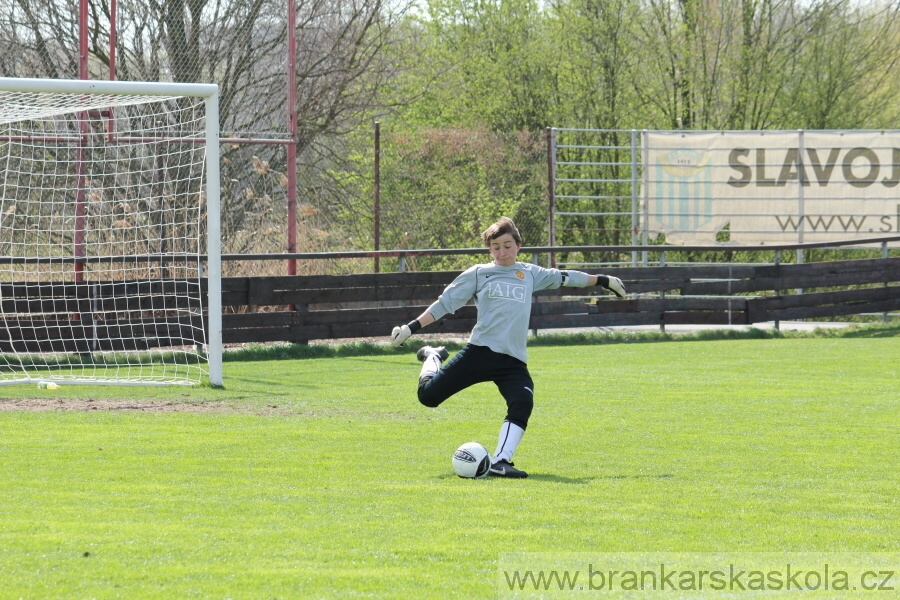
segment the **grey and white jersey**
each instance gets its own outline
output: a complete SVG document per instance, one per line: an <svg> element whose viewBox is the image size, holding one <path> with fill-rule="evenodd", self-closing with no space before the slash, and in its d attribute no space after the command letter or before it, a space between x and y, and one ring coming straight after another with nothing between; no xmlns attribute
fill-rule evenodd
<svg viewBox="0 0 900 600"><path fill-rule="evenodd" d="M478 315L476 324L471 333L469 343L487 347L496 352L509 355L527 363L526 345L533 293L541 290L559 288L562 282L562 273L556 269L549 269L526 263L517 262L510 266L501 266L491 263L475 265L459 275L427 310L436 320L459 309L470 300L474 300Z"/></svg>

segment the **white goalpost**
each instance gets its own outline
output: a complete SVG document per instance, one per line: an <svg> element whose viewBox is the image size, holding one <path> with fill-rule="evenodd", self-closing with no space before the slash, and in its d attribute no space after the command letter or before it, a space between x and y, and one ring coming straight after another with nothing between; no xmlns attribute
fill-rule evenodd
<svg viewBox="0 0 900 600"><path fill-rule="evenodd" d="M218 90L215 84L196 84L0 78L0 384L36 382L142 385L222 384L221 250L220 245Z"/></svg>

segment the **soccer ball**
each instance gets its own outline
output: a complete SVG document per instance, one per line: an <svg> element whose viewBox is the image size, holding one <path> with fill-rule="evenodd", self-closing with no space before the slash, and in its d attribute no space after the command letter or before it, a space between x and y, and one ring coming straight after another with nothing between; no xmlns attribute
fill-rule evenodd
<svg viewBox="0 0 900 600"><path fill-rule="evenodd" d="M491 456L485 447L476 442L468 442L459 447L453 454L452 465L454 471L460 478L481 478L487 475L491 465Z"/></svg>

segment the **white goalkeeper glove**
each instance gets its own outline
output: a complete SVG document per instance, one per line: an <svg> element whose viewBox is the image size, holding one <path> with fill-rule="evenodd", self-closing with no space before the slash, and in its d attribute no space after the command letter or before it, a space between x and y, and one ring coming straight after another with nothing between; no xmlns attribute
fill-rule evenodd
<svg viewBox="0 0 900 600"><path fill-rule="evenodd" d="M622 281L618 277L602 275L597 275L596 285L603 287L603 288L612 291L618 298L624 298L626 294L625 288Z"/></svg>
<svg viewBox="0 0 900 600"><path fill-rule="evenodd" d="M401 325L393 328L391 336L391 344L393 347L397 347L403 344L412 334L412 333L408 325Z"/></svg>
<svg viewBox="0 0 900 600"><path fill-rule="evenodd" d="M615 294L620 298L624 298L626 294L625 288L622 281L618 278L614 276L608 276L609 282L605 287L611 291Z"/></svg>
<svg viewBox="0 0 900 600"><path fill-rule="evenodd" d="M392 331L391 340L392 346L397 347L401 345L413 334L419 330L422 326L417 318L412 321L405 325L394 327Z"/></svg>

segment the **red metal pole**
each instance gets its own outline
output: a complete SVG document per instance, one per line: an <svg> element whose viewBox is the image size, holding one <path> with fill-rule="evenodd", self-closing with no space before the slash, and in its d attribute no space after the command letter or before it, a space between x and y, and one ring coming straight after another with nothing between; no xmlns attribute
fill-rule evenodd
<svg viewBox="0 0 900 600"><path fill-rule="evenodd" d="M89 79L88 68L88 0L79 0L79 79Z"/></svg>
<svg viewBox="0 0 900 600"><path fill-rule="evenodd" d="M76 197L74 243L74 256L79 257L85 257L85 192L85 147L89 129L87 112L79 112L78 116L81 138L76 151ZM88 79L88 0L79 0L79 54L78 73L79 79ZM74 270L75 281L84 281L84 264L76 262Z"/></svg>
<svg viewBox="0 0 900 600"><path fill-rule="evenodd" d="M109 51L109 78L112 82L116 80L116 58L117 36L117 0L110 0L110 28Z"/></svg>
<svg viewBox="0 0 900 600"><path fill-rule="evenodd" d="M296 17L295 0L287 0L287 28L288 58L287 63L288 113L288 127L290 139L286 149L288 233L288 253L295 253L297 246L297 130L296 85ZM297 275L296 259L289 259L288 264L288 275Z"/></svg>
<svg viewBox="0 0 900 600"><path fill-rule="evenodd" d="M374 250L380 250L380 123L376 120L375 125L374 168ZM375 255L374 262L374 273L380 272L380 257Z"/></svg>
<svg viewBox="0 0 900 600"><path fill-rule="evenodd" d="M110 0L110 28L109 51L109 77L110 81L115 81L117 77L116 64L117 30L117 0ZM110 142L114 142L114 137L115 127L113 107L109 107L108 112L107 130Z"/></svg>

